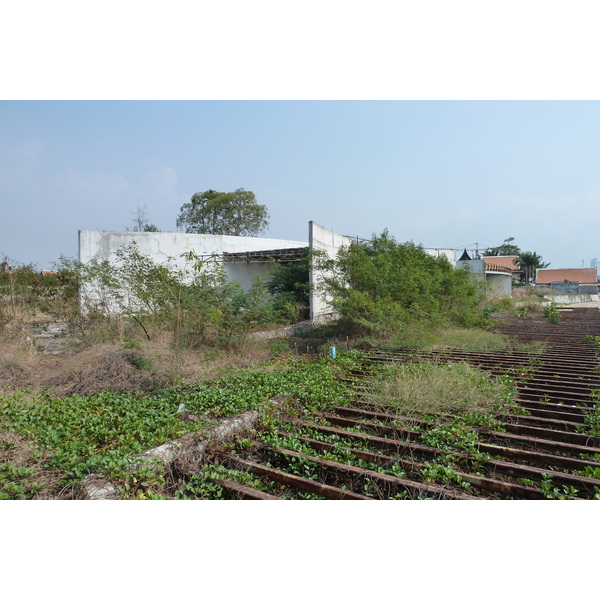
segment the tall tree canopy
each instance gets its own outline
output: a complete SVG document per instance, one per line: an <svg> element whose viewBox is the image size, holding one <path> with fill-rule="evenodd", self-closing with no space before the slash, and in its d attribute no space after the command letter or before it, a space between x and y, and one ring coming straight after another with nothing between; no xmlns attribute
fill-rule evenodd
<svg viewBox="0 0 600 600"><path fill-rule="evenodd" d="M194 194L189 203L185 203L181 208L177 221L177 227L188 233L243 236L253 237L262 234L269 225L269 216L266 206L258 204L253 192L239 188L233 192L225 193L212 190Z"/></svg>
<svg viewBox="0 0 600 600"><path fill-rule="evenodd" d="M510 237L504 240L503 244L496 247L489 248L482 253L484 257L499 256L519 256L521 252L520 248L516 245L511 243L516 239L514 237Z"/></svg>

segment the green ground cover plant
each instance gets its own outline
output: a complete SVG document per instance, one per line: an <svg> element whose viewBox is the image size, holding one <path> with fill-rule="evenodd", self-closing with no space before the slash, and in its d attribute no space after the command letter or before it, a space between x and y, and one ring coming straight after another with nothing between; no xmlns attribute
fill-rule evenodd
<svg viewBox="0 0 600 600"><path fill-rule="evenodd" d="M580 432L595 436L600 436L600 390L592 389L590 395L591 399L593 403L591 407L587 407L584 416L584 425L577 425L576 427Z"/></svg>
<svg viewBox="0 0 600 600"><path fill-rule="evenodd" d="M87 475L95 473L122 480L123 486L135 484L131 475L126 473L134 455L191 431L201 430L218 419L261 407L274 397L293 397L299 414L315 411L330 403L345 403L352 389L344 379L345 374L357 365L357 355L351 353L335 362L327 359L309 360L299 357L291 357L274 365L271 371L240 370L222 378L214 383L165 389L150 393L118 393L106 392L89 396L51 397L43 394L31 397L22 391L0 397L0 431L16 433L50 454L45 467L62 473L61 486L74 485ZM182 406L187 414L199 415L199 419L187 423L177 417ZM11 466L3 465L4 472L11 473Z"/></svg>
<svg viewBox="0 0 600 600"><path fill-rule="evenodd" d="M479 450L479 427L503 431L503 424L493 416L498 412L506 412L514 406L515 389L513 380L509 376L496 377L465 364L410 364L379 367L374 373L376 378L371 391L365 394L366 399L381 403L389 402L385 412L396 412L399 416L398 426L411 428L419 432L422 442L449 453L427 462L420 473L423 482L433 481L466 491L470 491L470 484L463 480L458 471L465 471L482 475L481 466L492 457ZM229 451L251 456L254 451L261 451L263 462L267 451L270 465L302 477L315 479L318 467L307 457L313 456L402 478L407 475L402 466L382 456L383 461L367 461L357 457L353 450L363 450L379 454L379 450L371 448L367 440L345 440L338 435L321 432L310 426L299 426L290 421L269 415L262 418L251 438L227 446ZM345 484L347 489L375 498L380 497L380 492L367 477L364 481L348 480ZM404 392L409 399L417 399L415 404L398 408L398 398ZM430 425L412 425L405 415L416 414ZM302 453L302 457L277 454L276 447ZM359 425L344 430L359 433L369 432ZM326 445L313 447L309 438ZM210 493L214 494L218 487L213 480ZM266 491L262 484L254 482L253 487ZM437 414L436 418L428 417L424 410ZM461 461L452 453L458 453L464 457ZM400 378L402 389L399 393L398 383ZM337 481L336 485L341 486L343 481ZM406 497L405 492L396 498ZM442 422L437 419L442 413ZM371 425L377 420L369 420Z"/></svg>

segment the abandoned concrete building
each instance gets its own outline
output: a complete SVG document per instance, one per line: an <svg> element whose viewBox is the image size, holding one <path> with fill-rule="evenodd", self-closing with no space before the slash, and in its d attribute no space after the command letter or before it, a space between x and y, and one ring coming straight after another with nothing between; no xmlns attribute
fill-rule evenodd
<svg viewBox="0 0 600 600"><path fill-rule="evenodd" d="M79 261L86 264L95 259L115 262L119 249L135 241L138 251L159 264L169 263L176 268L184 269L186 265L185 253L192 252L203 261L219 260L227 279L238 282L245 290L250 288L256 276L265 277L272 270L275 263L290 263L302 260L308 251L319 250L333 260L341 247L349 244L356 238L340 234L311 221L308 224L308 241L297 241L280 239L166 232L135 232L83 230L79 231ZM318 291L320 282L326 274L312 268L309 272L309 290L310 320L315 323L332 319L333 311L329 299ZM423 249L429 254L436 257L444 256L452 265L456 266L455 249Z"/></svg>
<svg viewBox="0 0 600 600"><path fill-rule="evenodd" d="M127 232L83 230L79 231L79 261L85 264L94 259L112 262L116 260L118 250L135 241L140 253L149 256L155 263L164 264L168 262L178 268L185 268L186 259L182 254L192 252L203 261L219 260L227 278L238 283L245 289L250 288L256 276L265 277L273 268L274 263L288 263L302 260L308 250L321 250L334 259L339 248L350 243L351 239L310 221L308 229L308 242L267 238L164 232ZM316 322L328 320L332 315L332 309L327 300L315 291L323 274L311 270L308 277L311 285L310 302L310 320Z"/></svg>

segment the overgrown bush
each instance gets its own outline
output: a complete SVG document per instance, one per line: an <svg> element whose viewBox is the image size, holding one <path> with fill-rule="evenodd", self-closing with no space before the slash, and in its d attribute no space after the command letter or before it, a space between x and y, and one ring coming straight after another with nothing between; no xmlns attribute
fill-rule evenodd
<svg viewBox="0 0 600 600"><path fill-rule="evenodd" d="M275 317L278 321L289 322L296 322L308 318L309 306L309 259L306 258L296 263L276 263L266 282L266 289L272 296L271 300Z"/></svg>
<svg viewBox="0 0 600 600"><path fill-rule="evenodd" d="M481 322L484 291L468 271L454 268L445 257L434 257L429 255L420 247L411 242L400 244L386 230L379 236L374 235L369 242L351 244L340 249L335 260L316 259L317 267L330 273L324 280L323 290L333 296L333 305L341 316L341 322L355 333L385 336L393 333L408 323L423 322L430 324L445 324L472 325Z"/></svg>
<svg viewBox="0 0 600 600"><path fill-rule="evenodd" d="M24 264L16 263L5 257L0 263L0 328L10 323L23 323L29 317L38 313L46 313L58 318L64 318L67 314L71 314L77 303L77 273L59 265L57 271L46 273L39 272L33 264Z"/></svg>
<svg viewBox="0 0 600 600"><path fill-rule="evenodd" d="M183 268L172 260L160 265L139 251L136 244L132 243L116 251L116 259L111 262L95 259L85 264L77 263L76 267L80 273L82 310L83 318L94 323L102 323L111 330L113 336L122 338L132 333L125 330L133 324L151 341L154 331L170 331L175 344L197 345L200 340L214 342L240 349L244 344L249 333L277 321L277 310L261 278L257 277L249 290L244 290L238 283L228 280L219 262L203 262L192 252L186 254Z"/></svg>
<svg viewBox="0 0 600 600"><path fill-rule="evenodd" d="M545 306L543 310L544 317L547 318L550 323L556 324L560 323L561 317L556 303L552 302L550 304Z"/></svg>

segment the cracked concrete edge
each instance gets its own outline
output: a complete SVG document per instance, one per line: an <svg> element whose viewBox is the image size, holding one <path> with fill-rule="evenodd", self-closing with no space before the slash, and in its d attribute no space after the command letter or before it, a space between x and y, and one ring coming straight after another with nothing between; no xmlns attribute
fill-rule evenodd
<svg viewBox="0 0 600 600"><path fill-rule="evenodd" d="M191 432L175 440L169 441L159 446L146 451L138 456L136 461L131 468L133 472L143 465L158 460L163 466L167 466L184 454L193 454L195 462L201 460L207 447L211 443L220 443L238 432L252 427L257 421L259 414L258 410L251 410L226 420L212 429L201 440L198 432ZM85 477L82 482L84 495L84 499L91 500L104 500L115 499L117 494L114 486L97 475L92 474Z"/></svg>

